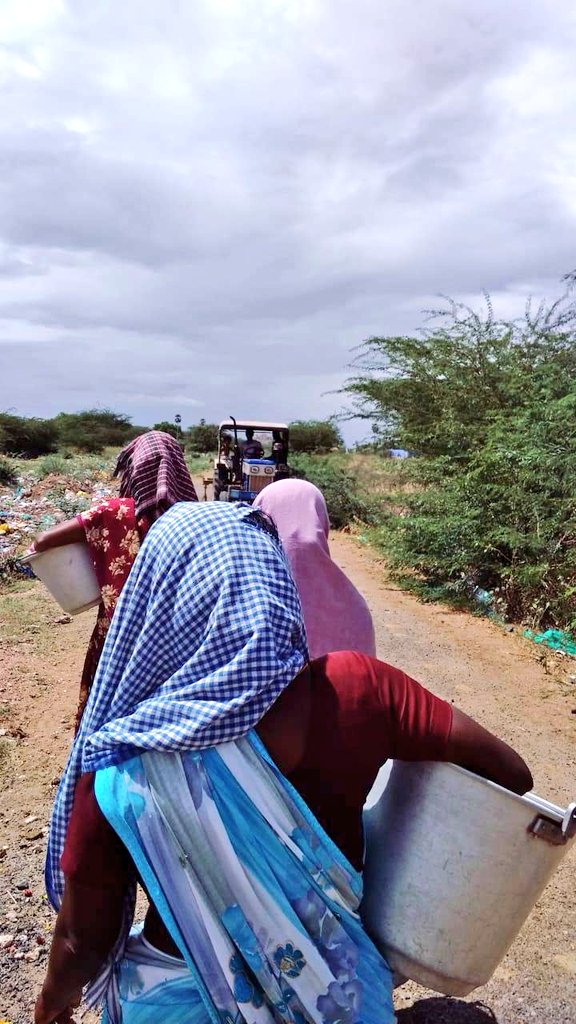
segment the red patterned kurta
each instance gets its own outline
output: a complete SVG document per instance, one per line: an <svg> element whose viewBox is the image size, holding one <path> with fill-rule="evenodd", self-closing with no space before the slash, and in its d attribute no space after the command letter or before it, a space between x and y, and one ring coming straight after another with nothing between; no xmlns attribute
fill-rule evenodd
<svg viewBox="0 0 576 1024"><path fill-rule="evenodd" d="M95 627L89 643L82 673L76 723L77 730L89 695L107 633L118 598L138 552L140 544L151 524L145 516L137 520L135 514L135 504L133 498L113 498L81 514L77 517L84 529L102 596Z"/></svg>

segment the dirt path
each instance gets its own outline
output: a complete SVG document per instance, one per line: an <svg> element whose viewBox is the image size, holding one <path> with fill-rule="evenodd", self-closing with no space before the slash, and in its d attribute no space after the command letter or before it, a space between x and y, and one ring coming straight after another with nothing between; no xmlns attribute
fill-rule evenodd
<svg viewBox="0 0 576 1024"><path fill-rule="evenodd" d="M52 916L43 894L42 871L46 825L55 788L72 736L72 723L81 664L92 621L90 612L70 622L58 622L61 612L38 583L0 596L0 931L5 949L0 948L0 1019L17 1024L30 1024L34 993L42 976ZM520 749L534 771L537 792L564 805L575 796L576 691L546 672L527 643L483 620L434 606L425 606L390 586L378 561L350 538L338 535L333 541L333 554L366 596L374 614L380 657L396 664L466 710ZM491 1020L503 1024L567 1024L576 1020L576 904L573 875L576 858L572 856L559 872L493 980L476 995L491 1011L481 1009L472 997L463 1002L438 999L411 984L398 991L399 1024L482 1024ZM82 1024L94 1018L87 1013Z"/></svg>
<svg viewBox="0 0 576 1024"><path fill-rule="evenodd" d="M73 719L84 652L93 623L89 613L68 622L39 582L0 596L0 725L4 734L0 738L0 947L0 954L0 1018L18 1024L30 1024L34 996L42 978L54 916L44 895L43 872L46 827L59 776L73 736Z"/></svg>

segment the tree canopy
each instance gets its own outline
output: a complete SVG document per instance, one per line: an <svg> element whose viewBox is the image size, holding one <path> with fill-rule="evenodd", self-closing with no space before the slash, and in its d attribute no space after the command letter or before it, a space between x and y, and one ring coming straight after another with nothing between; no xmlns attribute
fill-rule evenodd
<svg viewBox="0 0 576 1024"><path fill-rule="evenodd" d="M201 419L199 424L191 426L187 432L186 439L191 450L196 453L201 454L216 452L218 445L218 425L214 423L206 423L205 419Z"/></svg>
<svg viewBox="0 0 576 1024"><path fill-rule="evenodd" d="M166 421L162 421L153 425L152 429L166 433L175 438L178 438L182 436L181 431L178 426L174 422Z"/></svg>
<svg viewBox="0 0 576 1024"><path fill-rule="evenodd" d="M511 321L497 320L488 297L485 310L480 312L450 301L447 309L430 314L430 326L417 337L372 337L360 346L354 366L357 371L344 385L343 392L352 398L350 414L373 421L389 443L428 455L460 457L478 448L494 421L516 414L518 410L564 397L570 390L576 371L576 307L565 298L549 306L528 304L523 319Z"/></svg>
<svg viewBox="0 0 576 1024"><path fill-rule="evenodd" d="M123 446L140 433L144 433L146 428L133 426L129 416L106 409L92 409L74 413L60 413L52 421L57 431L59 445L74 448L88 452L98 452L107 446Z"/></svg>
<svg viewBox="0 0 576 1024"><path fill-rule="evenodd" d="M543 625L576 626L576 308L569 296L555 303L527 306L524 317L513 321L497 320L489 299L482 313L454 303L432 317L431 324L418 338L392 337L371 338L360 347L355 374L343 388L352 399L352 413L372 420L389 441L420 454L413 462L413 492L403 497L401 511L391 510L380 536L393 565L427 582L430 586L465 591L479 587L490 590L494 603L509 615Z"/></svg>
<svg viewBox="0 0 576 1024"><path fill-rule="evenodd" d="M0 452L12 455L25 455L34 457L55 451L58 445L58 431L53 421L37 418L27 418L8 413L0 413Z"/></svg>
<svg viewBox="0 0 576 1024"><path fill-rule="evenodd" d="M331 418L327 420L305 420L295 421L289 424L290 434L290 447L293 452L324 453L336 448L341 448L343 444L342 436L336 424Z"/></svg>

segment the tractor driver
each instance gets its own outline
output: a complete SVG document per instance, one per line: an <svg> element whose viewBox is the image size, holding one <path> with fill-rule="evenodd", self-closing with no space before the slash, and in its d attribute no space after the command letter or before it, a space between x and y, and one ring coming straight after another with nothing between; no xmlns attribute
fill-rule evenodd
<svg viewBox="0 0 576 1024"><path fill-rule="evenodd" d="M246 437L246 441L243 447L242 453L242 457L248 459L259 459L263 457L264 451L262 444L258 440L254 439L254 428L247 427L245 431Z"/></svg>

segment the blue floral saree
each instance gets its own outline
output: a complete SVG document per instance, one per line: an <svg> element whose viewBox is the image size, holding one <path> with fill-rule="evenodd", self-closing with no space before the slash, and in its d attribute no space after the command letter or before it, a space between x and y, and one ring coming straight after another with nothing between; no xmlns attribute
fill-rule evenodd
<svg viewBox="0 0 576 1024"><path fill-rule="evenodd" d="M107 977L105 1021L114 1024L222 1024L393 1024L391 970L362 928L358 913L362 887L361 878L325 833L296 792L274 765L254 732L242 739L197 751L177 752L148 752L97 772L95 788L98 804L127 847L152 900L183 957L187 971L176 962L175 972L154 972L121 942Z"/></svg>

